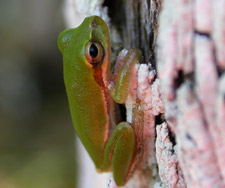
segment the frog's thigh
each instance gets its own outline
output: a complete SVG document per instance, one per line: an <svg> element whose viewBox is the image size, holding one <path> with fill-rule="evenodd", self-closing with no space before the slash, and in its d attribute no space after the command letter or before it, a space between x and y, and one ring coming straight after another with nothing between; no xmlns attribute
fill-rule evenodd
<svg viewBox="0 0 225 188"><path fill-rule="evenodd" d="M106 153L105 157L106 157L110 160L112 160L113 175L116 183L120 186L124 185L126 183L126 179L129 168L131 164L134 151L135 147L135 136L134 131L130 124L126 122L121 122L115 129L112 134L106 146ZM111 152L113 152L113 156L112 154ZM112 159L109 158L113 157L112 158Z"/></svg>

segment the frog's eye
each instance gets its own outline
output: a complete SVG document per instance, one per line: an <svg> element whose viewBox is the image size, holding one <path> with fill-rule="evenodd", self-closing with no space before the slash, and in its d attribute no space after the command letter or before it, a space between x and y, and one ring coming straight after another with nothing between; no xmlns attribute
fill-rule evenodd
<svg viewBox="0 0 225 188"><path fill-rule="evenodd" d="M102 61L102 60L104 56L104 51L102 45L96 42L88 42L85 47L85 56L88 62L92 64L96 64Z"/></svg>

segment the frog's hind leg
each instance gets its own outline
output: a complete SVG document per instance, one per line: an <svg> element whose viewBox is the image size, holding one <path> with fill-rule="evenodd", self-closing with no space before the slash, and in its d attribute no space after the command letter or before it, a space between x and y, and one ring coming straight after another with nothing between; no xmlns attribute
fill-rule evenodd
<svg viewBox="0 0 225 188"><path fill-rule="evenodd" d="M105 164L108 165L112 164L113 176L115 181L118 186L121 186L125 184L127 180L129 172L130 167L134 156L135 146L135 135L134 131L132 127L129 123L125 122L121 122L115 129L113 132L106 145L104 154Z"/></svg>

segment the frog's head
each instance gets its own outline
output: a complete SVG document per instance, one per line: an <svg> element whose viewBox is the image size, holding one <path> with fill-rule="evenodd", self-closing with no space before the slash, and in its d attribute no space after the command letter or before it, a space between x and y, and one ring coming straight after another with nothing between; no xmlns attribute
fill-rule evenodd
<svg viewBox="0 0 225 188"><path fill-rule="evenodd" d="M92 16L84 19L84 20L81 24L81 25L76 28L70 29L64 30L66 31L61 32L58 38L58 47L63 55L67 47L68 48L75 48L75 52L78 48L84 52L86 58L89 63L92 64L98 63L103 60L104 56L107 56L108 59L110 55L110 42L108 28L105 22L100 17L96 16ZM71 47L70 42L73 41L73 43Z"/></svg>
<svg viewBox="0 0 225 188"><path fill-rule="evenodd" d="M111 60L111 51L109 33L108 28L105 22L100 17L96 16L92 16L84 19L84 21L76 28L66 30L61 33L58 38L58 46L63 56L64 61L64 65L66 64L71 67L67 69L75 68L77 70L82 70L84 74L86 71L93 71L97 81L101 84L99 77L106 85L109 76L109 72Z"/></svg>

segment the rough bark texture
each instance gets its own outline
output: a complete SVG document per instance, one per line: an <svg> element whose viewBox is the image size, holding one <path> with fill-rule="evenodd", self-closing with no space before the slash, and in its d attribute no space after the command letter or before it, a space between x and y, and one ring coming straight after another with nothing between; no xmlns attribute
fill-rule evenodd
<svg viewBox="0 0 225 188"><path fill-rule="evenodd" d="M218 0L214 1L210 0L180 0L166 1L163 2L159 23L158 50L158 59L157 63L158 71L158 75L161 80L162 86L162 92L165 104L165 117L168 124L176 139L178 160L184 175L185 180L187 187L225 187L224 171L225 167L224 158L224 131L221 130L225 128L224 113L224 83L225 41L225 13L224 9L225 5L225 0ZM223 100L220 96L223 95Z"/></svg>
<svg viewBox="0 0 225 188"><path fill-rule="evenodd" d="M182 187L198 188L225 187L225 78L225 4L225 0L125 0L121 1L99 0L87 1L67 0L64 9L68 26L75 27L81 22L84 17L95 14L100 15L110 26L113 55L120 50L121 42L123 48L140 48L143 52L145 64L136 66L135 79L135 95L140 101L144 119L144 154L141 163L125 188L138 187L144 188L153 187L184 188ZM87 176L83 173L79 188L84 187L82 182L90 180L95 187L103 187L91 175ZM128 121L133 107L132 100L126 102ZM112 180L107 187L115 187Z"/></svg>

